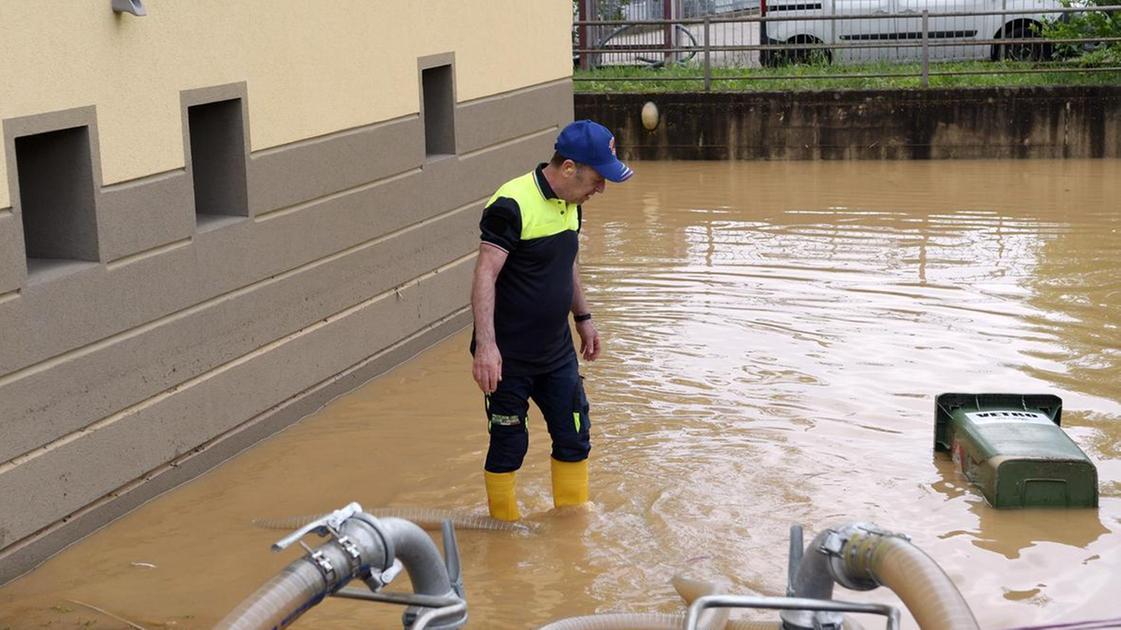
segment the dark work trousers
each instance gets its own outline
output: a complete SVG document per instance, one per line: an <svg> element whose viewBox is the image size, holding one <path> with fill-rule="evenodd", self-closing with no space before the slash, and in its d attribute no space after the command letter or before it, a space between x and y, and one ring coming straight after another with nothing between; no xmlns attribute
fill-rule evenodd
<svg viewBox="0 0 1121 630"><path fill-rule="evenodd" d="M527 423L528 403L531 398L542 412L552 441L552 457L563 462L577 462L586 459L590 451L590 435L589 406L578 370L578 362L575 355L571 362L549 373L530 376L504 376L493 393L485 397L490 437L490 443L484 470L495 473L511 472L520 468L528 448L528 427Z"/></svg>

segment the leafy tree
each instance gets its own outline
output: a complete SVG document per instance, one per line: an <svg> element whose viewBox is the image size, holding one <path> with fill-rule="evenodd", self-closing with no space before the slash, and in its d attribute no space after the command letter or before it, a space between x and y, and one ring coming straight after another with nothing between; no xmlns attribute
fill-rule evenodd
<svg viewBox="0 0 1121 630"><path fill-rule="evenodd" d="M1043 34L1050 39L1081 39L1090 41L1065 44L1055 44L1055 58L1075 61L1080 65L1091 67L1102 66L1115 66L1121 63L1121 42L1116 41L1110 42L1092 41L1100 38L1121 37L1121 12L1087 11L1068 14L1068 19L1050 21L1043 27ZM1061 0L1064 6L1097 6L1121 6L1121 0Z"/></svg>

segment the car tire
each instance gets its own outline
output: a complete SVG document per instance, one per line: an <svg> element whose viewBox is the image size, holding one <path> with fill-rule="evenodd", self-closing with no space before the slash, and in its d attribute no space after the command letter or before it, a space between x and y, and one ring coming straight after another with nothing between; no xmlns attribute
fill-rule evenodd
<svg viewBox="0 0 1121 630"><path fill-rule="evenodd" d="M1011 39L1039 39L1040 43L997 44L993 46L992 59L997 60L1026 61L1044 61L1052 59L1053 47L1040 36L1041 25L1036 21L1008 24L997 37Z"/></svg>
<svg viewBox="0 0 1121 630"><path fill-rule="evenodd" d="M823 59L826 64L832 64L832 54L830 50L819 48L791 48L781 52L785 58L785 63L798 64L807 64L812 63L818 58ZM818 45L824 42L812 36L805 35L801 35L790 38L786 43L792 46L809 44Z"/></svg>

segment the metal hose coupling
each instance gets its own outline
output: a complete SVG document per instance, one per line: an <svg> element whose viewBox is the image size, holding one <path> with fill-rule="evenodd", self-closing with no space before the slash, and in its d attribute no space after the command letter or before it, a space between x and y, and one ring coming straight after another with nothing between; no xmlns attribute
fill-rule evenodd
<svg viewBox="0 0 1121 630"><path fill-rule="evenodd" d="M897 539L910 543L910 538L904 534L891 532L868 523L852 523L840 528L827 530L819 547L820 551L828 556L828 565L831 576L840 585L851 590L861 591L872 590L882 585L872 569L876 566L876 555L882 541L886 539Z"/></svg>
<svg viewBox="0 0 1121 630"><path fill-rule="evenodd" d="M467 609L460 572L459 554L453 527L447 520L443 525L444 558L423 529L411 522L395 518L378 519L364 512L358 503L352 503L301 527L272 546L277 552L298 543L308 550L307 555L292 562L279 574L260 588L218 624L221 630L254 630L285 627L328 595L405 606L402 622L405 630L458 630L467 622ZM381 592L402 570L408 571L414 593ZM329 539L313 550L300 540L311 533ZM351 581L364 582L368 589L345 587Z"/></svg>
<svg viewBox="0 0 1121 630"><path fill-rule="evenodd" d="M363 578L373 591L379 590L391 581L402 568L400 563L396 561L392 540L386 536L382 527L377 521L364 514L360 505L354 501L346 506L311 522L273 544L273 551L281 551L298 542L312 532L331 539L329 543L309 551L307 559L319 572L324 584L325 595L333 594L353 578Z"/></svg>

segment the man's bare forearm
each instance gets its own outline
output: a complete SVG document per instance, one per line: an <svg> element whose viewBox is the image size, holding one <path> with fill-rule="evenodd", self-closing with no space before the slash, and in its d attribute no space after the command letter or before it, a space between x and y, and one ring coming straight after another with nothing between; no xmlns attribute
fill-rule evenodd
<svg viewBox="0 0 1121 630"><path fill-rule="evenodd" d="M495 284L507 256L506 251L485 243L481 245L473 279L471 301L474 320L476 345L494 345L496 341L494 328Z"/></svg>
<svg viewBox="0 0 1121 630"><path fill-rule="evenodd" d="M495 343L494 320L495 289L493 278L487 278L483 273L476 273L473 283L471 302L475 328L476 345L490 345Z"/></svg>
<svg viewBox="0 0 1121 630"><path fill-rule="evenodd" d="M572 268L573 284L573 295L571 307L571 312L577 315L584 314L589 312L589 308L584 295L579 273L578 264L574 263Z"/></svg>

